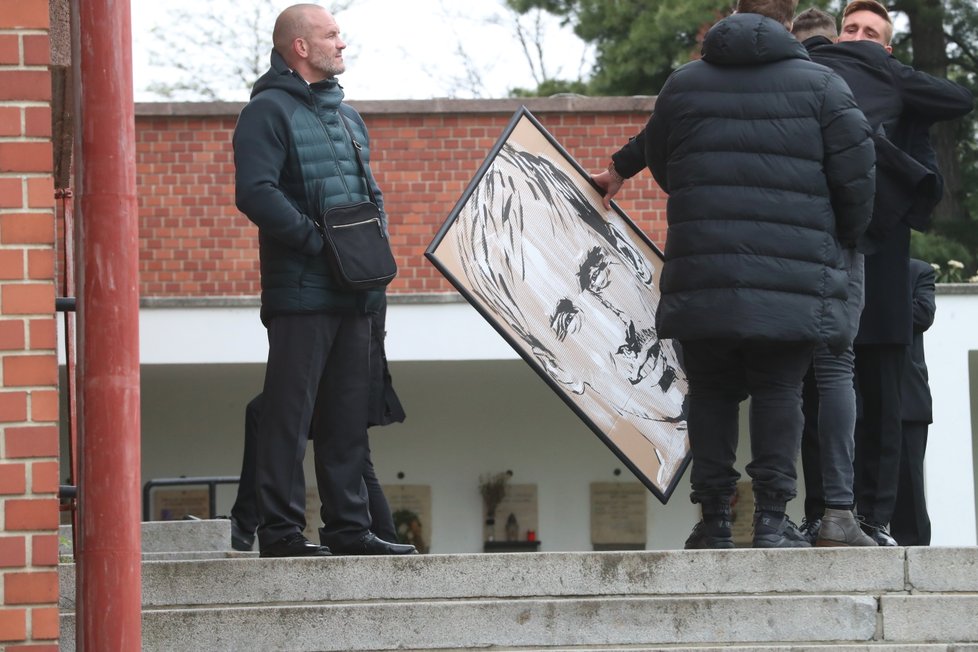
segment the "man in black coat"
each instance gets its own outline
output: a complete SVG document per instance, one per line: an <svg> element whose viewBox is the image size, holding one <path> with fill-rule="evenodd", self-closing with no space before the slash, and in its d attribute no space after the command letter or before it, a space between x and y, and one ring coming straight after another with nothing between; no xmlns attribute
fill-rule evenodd
<svg viewBox="0 0 978 652"><path fill-rule="evenodd" d="M877 160L876 195L873 218L860 247L869 252L885 249L886 236L897 224L925 221L940 195L937 175L894 145L885 135L895 131L904 113L925 107L934 79L897 62L883 47L872 41L855 41L833 44L838 35L834 16L812 7L795 17L792 32L803 43L814 61L835 70L846 81L874 131ZM851 513L854 504L853 483L854 432L856 420L856 399L853 379L855 362L852 344L838 356L817 347L812 368L806 376L804 394L805 427L801 444L806 490L804 532L817 545L868 545L884 536L876 529L872 540L860 532ZM855 252L850 274L850 302L854 310L854 338L864 300L863 252ZM873 305L877 307L893 294L876 295ZM936 83L956 92L955 85L937 79ZM850 6L858 10L859 2Z"/></svg>
<svg viewBox="0 0 978 652"><path fill-rule="evenodd" d="M936 272L931 265L921 260L910 259L910 282L913 300L913 342L907 349L901 388L902 410L902 441L899 482L896 501L891 522L891 534L901 546L930 545L931 529L924 491L924 459L929 425L932 421L932 401L924 353L923 334L933 324L936 310L935 287Z"/></svg>
<svg viewBox="0 0 978 652"><path fill-rule="evenodd" d="M796 465L801 435L801 384L816 342L843 348L851 337L847 314L847 277L842 244L853 246L870 219L874 186L874 155L870 129L841 78L811 62L803 46L788 33L797 0L740 0L735 14L718 22L705 37L702 59L682 66L670 76L657 98L654 112L644 131L613 155L611 167L592 178L606 191L606 201L620 189L623 180L648 166L662 189L668 193L668 228L657 322L660 337L680 340L689 384L688 430L692 454L691 499L702 506L703 516L686 542L686 548L731 548L730 503L740 474L734 469L740 403L750 395L752 461L745 467L754 484L754 547L805 547L809 545L786 517L786 503L796 495Z"/></svg>
<svg viewBox="0 0 978 652"><path fill-rule="evenodd" d="M918 203L900 193L878 191L876 208L865 264L865 305L854 345L857 388L861 409L855 432L855 490L858 513L864 518L864 529L881 545L896 545L886 528L892 516L900 464L901 428L900 391L906 348L911 342L912 322L909 271L910 225L922 228L941 193L941 183L933 181ZM879 126L889 142L938 176L936 157L927 132L933 123L963 116L973 109L972 93L958 84L923 73L903 64L890 55L893 26L886 8L874 0L853 0L844 11L839 42L811 48L812 60L829 65L847 81L874 130Z"/></svg>

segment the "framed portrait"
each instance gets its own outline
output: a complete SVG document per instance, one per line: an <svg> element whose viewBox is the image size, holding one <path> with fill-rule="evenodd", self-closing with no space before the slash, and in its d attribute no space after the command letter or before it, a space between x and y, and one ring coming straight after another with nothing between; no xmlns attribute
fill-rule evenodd
<svg viewBox="0 0 978 652"><path fill-rule="evenodd" d="M689 461L686 416L687 383L678 348L671 340L658 340L654 317L659 303L658 283L663 255L617 205L606 212L599 192L584 169L577 164L524 106L516 113L426 251L426 257L658 499L666 503Z"/></svg>

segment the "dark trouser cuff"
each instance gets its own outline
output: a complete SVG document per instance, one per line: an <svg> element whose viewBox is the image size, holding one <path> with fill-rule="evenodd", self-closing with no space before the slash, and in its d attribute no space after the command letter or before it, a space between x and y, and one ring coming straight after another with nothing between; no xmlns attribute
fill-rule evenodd
<svg viewBox="0 0 978 652"><path fill-rule="evenodd" d="M731 502L733 494L701 495L694 494L691 498L692 503L700 503L704 517L713 516L728 516L732 513Z"/></svg>

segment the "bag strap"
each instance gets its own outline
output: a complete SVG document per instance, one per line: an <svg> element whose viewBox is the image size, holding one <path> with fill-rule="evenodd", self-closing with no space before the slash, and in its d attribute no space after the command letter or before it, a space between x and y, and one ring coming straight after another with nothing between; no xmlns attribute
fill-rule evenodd
<svg viewBox="0 0 978 652"><path fill-rule="evenodd" d="M338 109L339 116L350 137L360 172L364 180L370 200L376 204L376 199L368 176L360 154L361 146L357 141L342 111Z"/></svg>

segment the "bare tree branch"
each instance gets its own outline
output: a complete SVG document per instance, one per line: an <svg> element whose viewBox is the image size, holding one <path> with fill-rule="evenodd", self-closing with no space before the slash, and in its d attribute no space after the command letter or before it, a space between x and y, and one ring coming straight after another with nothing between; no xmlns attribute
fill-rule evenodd
<svg viewBox="0 0 978 652"><path fill-rule="evenodd" d="M292 0L208 0L195 6L187 4L174 5L168 13L165 23L156 25L150 30L153 40L148 46L149 62L158 78L145 86L147 90L162 97L179 100L212 100L245 99L254 83L268 69L272 27L280 11L291 4ZM330 11L335 14L350 6L353 0L339 0L331 3Z"/></svg>

